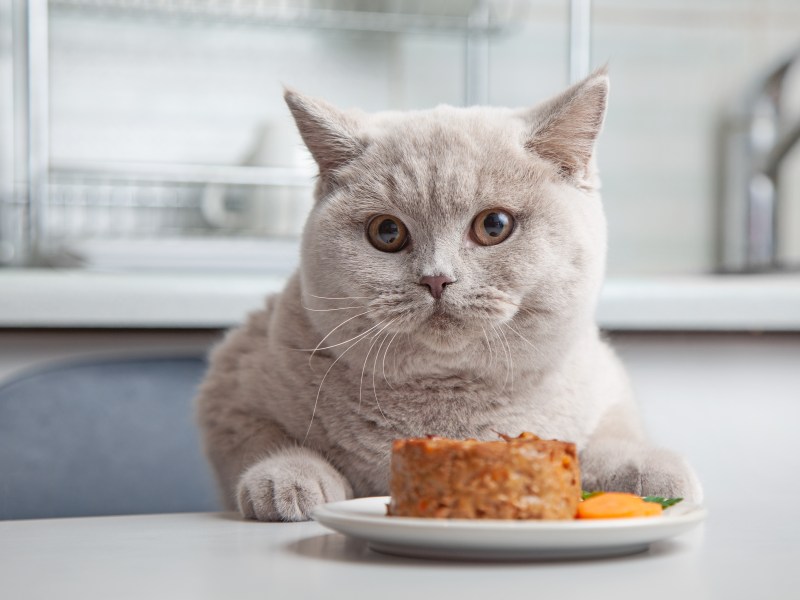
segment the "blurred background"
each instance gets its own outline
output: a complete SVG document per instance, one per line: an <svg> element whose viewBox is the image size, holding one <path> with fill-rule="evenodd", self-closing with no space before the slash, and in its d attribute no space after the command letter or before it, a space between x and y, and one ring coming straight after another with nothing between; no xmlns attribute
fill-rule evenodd
<svg viewBox="0 0 800 600"><path fill-rule="evenodd" d="M800 378L800 119L800 3L793 0L0 0L0 518L212 509L218 507L191 419L191 398L205 368L206 350L283 283L297 263L298 237L310 205L313 168L282 100L282 83L342 106L376 111L427 108L438 104L528 106L547 98L602 64L610 64L611 101L598 152L609 231L609 276L598 307L598 320L628 366L656 441L683 450L698 467L710 492L734 489L746 464L722 464L719 449L746 431L774 450L775 470L754 470L750 478L774 490L787 485L777 474L797 470L790 425L798 421ZM730 409L711 449L706 424L717 423L720 397ZM771 402L778 410L754 414L751 399Z"/></svg>
<svg viewBox="0 0 800 600"><path fill-rule="evenodd" d="M93 269L136 268L212 268L285 271L292 268L295 241L309 206L310 165L281 98L282 82L345 107L358 106L368 110L428 108L437 104L523 106L542 101L591 68L609 63L613 92L599 156L610 229L610 275L712 272L726 266L720 256L722 174L721 135L769 71L799 47L800 5L794 0L599 0L571 3L588 7L586 24L571 22L570 2L563 0L373 0L284 1L280 0L56 0L49 2L0 1L0 265L79 265ZM800 265L800 203L787 200L800 194L800 152L793 151L782 162L775 260ZM782 93L781 119L800 120L800 77L789 72Z"/></svg>

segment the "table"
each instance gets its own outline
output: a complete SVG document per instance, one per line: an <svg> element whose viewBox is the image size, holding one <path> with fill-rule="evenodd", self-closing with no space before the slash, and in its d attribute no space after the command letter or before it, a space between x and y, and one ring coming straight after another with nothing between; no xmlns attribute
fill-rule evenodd
<svg viewBox="0 0 800 600"><path fill-rule="evenodd" d="M230 513L172 514L0 522L0 599L21 600L32 598L88 599L202 599L403 598L521 598L674 600L692 598L796 598L800 592L798 525L779 514L781 501L774 512L764 511L757 522L741 521L735 510L710 505L710 518L703 526L680 537L654 544L647 553L627 557L593 560L526 563L449 562L397 558L373 553L365 544L328 531L317 523L262 523L245 521Z"/></svg>
<svg viewBox="0 0 800 600"><path fill-rule="evenodd" d="M723 334L712 339L656 336L622 345L622 354L630 368L647 424L655 441L691 456L706 491L709 518L703 526L676 539L652 545L649 553L614 559L545 563L463 563L414 560L382 556L315 523L248 523L231 514L183 514L0 522L0 600L57 599L222 599L227 600L272 599L469 600L706 600L793 600L800 597L800 446L797 433L800 414L797 343L787 335L764 343Z"/></svg>

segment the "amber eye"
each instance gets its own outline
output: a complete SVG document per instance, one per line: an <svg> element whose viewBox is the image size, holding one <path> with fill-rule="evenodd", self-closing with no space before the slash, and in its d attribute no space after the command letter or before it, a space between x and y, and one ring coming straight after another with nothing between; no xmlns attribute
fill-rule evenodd
<svg viewBox="0 0 800 600"><path fill-rule="evenodd" d="M488 209L478 214L472 225L472 236L475 241L481 245L488 246L498 244L506 239L512 232L514 225L513 217L506 211L499 209Z"/></svg>
<svg viewBox="0 0 800 600"><path fill-rule="evenodd" d="M406 227L401 220L390 215L378 215L370 220L367 227L368 237L373 246L379 250L386 252L396 252L402 249L405 245L408 239L408 232Z"/></svg>

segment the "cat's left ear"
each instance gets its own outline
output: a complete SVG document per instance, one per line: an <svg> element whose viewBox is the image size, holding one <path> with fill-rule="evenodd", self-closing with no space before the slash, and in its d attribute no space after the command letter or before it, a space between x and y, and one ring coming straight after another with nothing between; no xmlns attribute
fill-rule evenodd
<svg viewBox="0 0 800 600"><path fill-rule="evenodd" d="M525 145L527 149L547 160L556 164L561 175L570 179L582 179L587 173L593 155L596 140L601 130L606 111L609 86L608 70L603 67L557 96L534 108L523 112L522 117L532 125L526 136Z"/></svg>
<svg viewBox="0 0 800 600"><path fill-rule="evenodd" d="M309 97L289 88L285 88L284 98L294 118L301 136L319 167L321 176L326 179L338 169L358 156L363 152L365 145L359 137L359 121L354 113L342 111L319 99Z"/></svg>

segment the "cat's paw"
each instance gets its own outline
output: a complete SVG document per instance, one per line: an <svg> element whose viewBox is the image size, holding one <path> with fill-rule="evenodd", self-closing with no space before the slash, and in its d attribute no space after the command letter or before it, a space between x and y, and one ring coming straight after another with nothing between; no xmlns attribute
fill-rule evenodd
<svg viewBox="0 0 800 600"><path fill-rule="evenodd" d="M254 464L243 473L239 481L236 492L238 507L243 517L265 521L301 521L308 520L314 508L324 503L353 497L351 486L341 473L315 452L300 448L294 448L278 452Z"/></svg>
<svg viewBox="0 0 800 600"><path fill-rule="evenodd" d="M619 491L632 493L643 496L680 497L692 502L702 502L702 489L694 471L683 458L667 450L632 444L611 444L584 452L581 456L582 485L585 490Z"/></svg>

